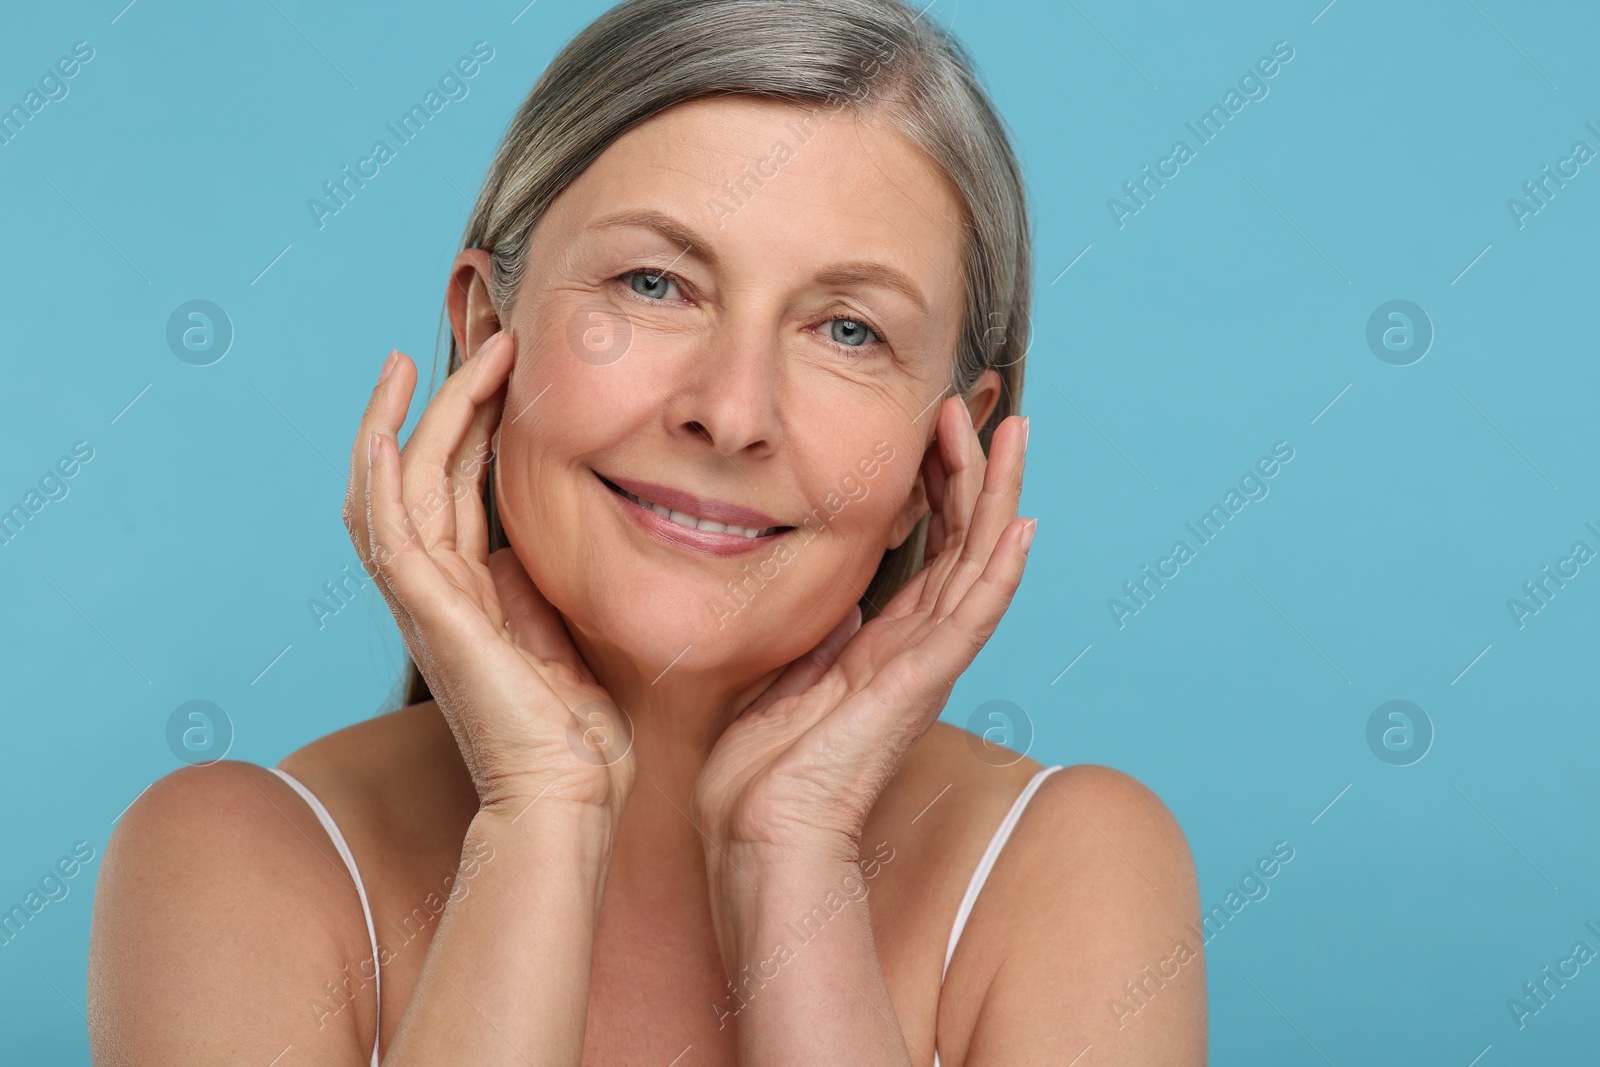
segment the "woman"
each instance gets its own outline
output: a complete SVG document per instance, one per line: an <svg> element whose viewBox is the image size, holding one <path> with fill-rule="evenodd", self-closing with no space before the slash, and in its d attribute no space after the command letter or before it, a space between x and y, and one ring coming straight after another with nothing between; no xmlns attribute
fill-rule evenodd
<svg viewBox="0 0 1600 1067"><path fill-rule="evenodd" d="M1016 517L1028 424L1017 415L1030 273L1021 179L1004 132L957 46L898 0L629 0L593 23L552 62L515 119L477 202L448 286L452 373L398 450L418 371L396 352L383 365L352 450L346 523L420 670L409 706L313 742L272 770L232 762L178 771L149 790L122 819L100 878L91 962L92 1040L97 1063L422 1064L1019 1064L1193 1064L1205 1061L1204 985L1193 869L1182 834L1160 801L1131 778L1101 767L1047 768L936 721L953 683L997 625L1020 579L1034 524Z"/></svg>

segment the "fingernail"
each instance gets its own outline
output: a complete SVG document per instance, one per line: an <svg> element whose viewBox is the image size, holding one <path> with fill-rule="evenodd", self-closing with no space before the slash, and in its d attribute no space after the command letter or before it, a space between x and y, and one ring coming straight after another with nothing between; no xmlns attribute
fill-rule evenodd
<svg viewBox="0 0 1600 1067"><path fill-rule="evenodd" d="M1022 444L1023 453L1026 453L1029 438L1030 426L1030 417L1023 416L1024 436L1024 440Z"/></svg>
<svg viewBox="0 0 1600 1067"><path fill-rule="evenodd" d="M486 352L504 336L505 332L503 329L497 331L488 338L485 341L479 350L480 354Z"/></svg>
<svg viewBox="0 0 1600 1067"><path fill-rule="evenodd" d="M379 433L375 431L369 436L368 462L369 468L374 461L376 452L378 447Z"/></svg>
<svg viewBox="0 0 1600 1067"><path fill-rule="evenodd" d="M1025 526L1021 538L1021 548L1025 555L1029 552L1034 536L1037 524L1037 519L1030 519Z"/></svg>
<svg viewBox="0 0 1600 1067"><path fill-rule="evenodd" d="M398 350L392 348L382 367L378 381L381 384L389 375L392 371L397 361Z"/></svg>
<svg viewBox="0 0 1600 1067"><path fill-rule="evenodd" d="M970 426L972 426L975 430L975 426L970 408L964 400L962 403L962 409Z"/></svg>

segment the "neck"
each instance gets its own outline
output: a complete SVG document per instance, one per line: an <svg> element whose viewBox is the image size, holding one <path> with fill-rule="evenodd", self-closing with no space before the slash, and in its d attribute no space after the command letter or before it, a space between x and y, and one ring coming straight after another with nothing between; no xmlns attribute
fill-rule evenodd
<svg viewBox="0 0 1600 1067"><path fill-rule="evenodd" d="M673 663L640 664L620 648L569 627L575 645L601 685L625 715L633 731L633 751L639 772L630 805L667 806L668 801L687 815L689 798L695 781L725 729L782 673L782 666L757 673L755 668L723 663L710 670L689 665L693 651Z"/></svg>

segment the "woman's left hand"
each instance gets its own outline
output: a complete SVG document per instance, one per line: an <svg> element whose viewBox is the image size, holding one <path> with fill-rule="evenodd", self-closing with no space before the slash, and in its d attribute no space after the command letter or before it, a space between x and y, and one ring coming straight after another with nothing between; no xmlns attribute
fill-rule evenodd
<svg viewBox="0 0 1600 1067"><path fill-rule="evenodd" d="M708 853L714 898L730 887L724 867L742 857L778 866L815 861L854 861L866 818L907 753L938 717L955 683L995 629L1019 585L1035 520L1017 518L1027 433L1027 420L1013 415L996 427L987 461L964 402L952 396L940 407L936 446L928 450L922 469L931 515L926 544L926 565L863 627L856 607L810 654L795 662L723 733L696 782L693 798L695 820L716 852Z"/></svg>

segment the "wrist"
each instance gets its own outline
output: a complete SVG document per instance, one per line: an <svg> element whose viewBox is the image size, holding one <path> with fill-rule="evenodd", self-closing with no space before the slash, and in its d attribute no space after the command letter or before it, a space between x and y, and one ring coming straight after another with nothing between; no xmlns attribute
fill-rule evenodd
<svg viewBox="0 0 1600 1067"><path fill-rule="evenodd" d="M483 805L473 818L466 839L466 848L480 847L483 841L494 850L537 862L554 856L565 866L576 863L579 871L602 880L608 867L616 836L616 820L609 811L599 806L546 795L535 800L520 800L513 803Z"/></svg>
<svg viewBox="0 0 1600 1067"><path fill-rule="evenodd" d="M723 921L722 937L738 962L771 954L777 940L794 942L797 930L807 929L855 904L864 903L870 887L857 856L859 850L851 841L802 851L789 848L775 851L765 846L732 846L717 860L712 880L714 911Z"/></svg>

